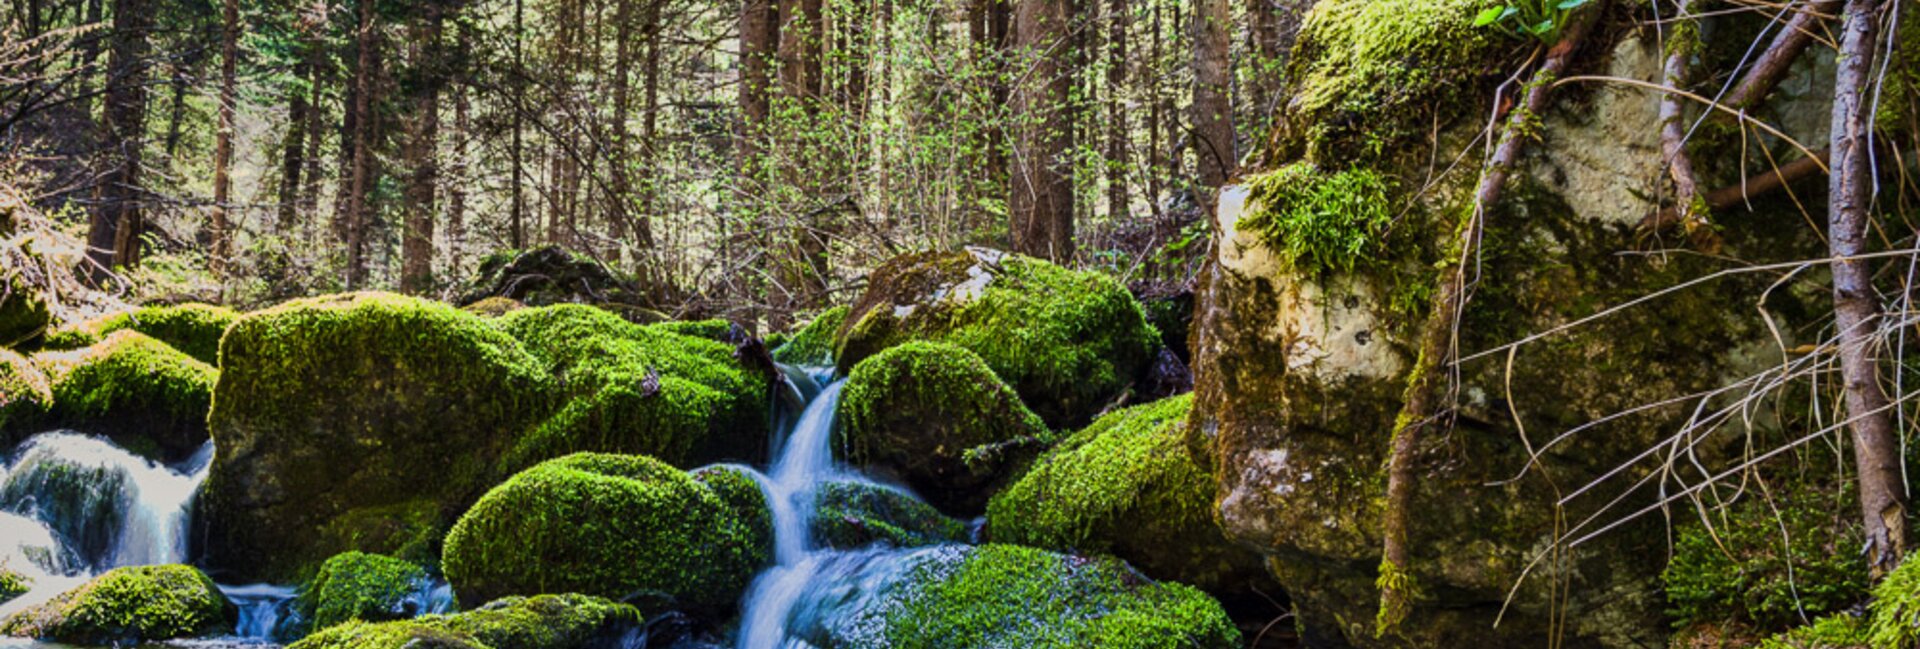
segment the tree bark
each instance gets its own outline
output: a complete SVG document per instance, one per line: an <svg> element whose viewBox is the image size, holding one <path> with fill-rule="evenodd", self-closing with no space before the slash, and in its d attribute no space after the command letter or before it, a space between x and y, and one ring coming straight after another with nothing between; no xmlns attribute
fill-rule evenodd
<svg viewBox="0 0 1920 649"><path fill-rule="evenodd" d="M1194 82L1192 112L1193 136L1200 185L1209 195L1223 185L1237 170L1238 158L1234 134L1232 100L1230 90L1232 70L1229 56L1231 20L1228 0L1197 0L1192 16L1193 62Z"/></svg>
<svg viewBox="0 0 1920 649"><path fill-rule="evenodd" d="M1663 158L1674 186L1674 204L1681 213L1686 230L1690 233L1707 235L1707 211L1704 205L1696 204L1699 192L1692 162L1685 148L1687 136L1686 118L1679 94L1662 92L1658 112L1660 121ZM1684 90L1689 82L1690 59L1702 45L1697 23L1689 14L1693 0L1676 0L1676 15L1672 23L1674 27L1666 45L1667 55L1663 69L1665 84L1671 88Z"/></svg>
<svg viewBox="0 0 1920 649"><path fill-rule="evenodd" d="M376 41L373 4L376 0L357 0L356 63L354 73L354 91L351 111L356 127L351 129L352 156L348 179L344 227L346 254L345 285L350 290L361 288L365 282L367 272L365 253L368 224L368 196L371 190L373 157L371 133L376 126L371 112Z"/></svg>
<svg viewBox="0 0 1920 649"><path fill-rule="evenodd" d="M1816 30L1824 16L1830 15L1842 7L1842 0L1814 0L1793 5L1794 14L1788 19L1769 46L1751 66L1747 75L1723 98L1723 103L1737 109L1751 108L1766 97L1786 76L1792 64L1815 39Z"/></svg>
<svg viewBox="0 0 1920 649"><path fill-rule="evenodd" d="M739 165L752 177L757 175L758 160L769 115L773 63L780 39L777 13L773 0L744 0L742 5L741 26L741 87L739 98L742 121L738 138Z"/></svg>
<svg viewBox="0 0 1920 649"><path fill-rule="evenodd" d="M455 118L454 128L456 145L454 156L455 161L448 186L447 213L447 266L453 274L460 272L464 262L463 254L467 237L465 218L467 191L466 186L469 176L468 158L465 143L472 132L469 113L470 107L469 94L465 88L457 86L454 90Z"/></svg>
<svg viewBox="0 0 1920 649"><path fill-rule="evenodd" d="M524 92L526 69L524 55L524 0L513 0L513 56L516 72L521 78L514 79L512 116L510 202L510 239L513 249L524 249L527 244L525 225L525 204L523 188L524 164L524 115L526 108Z"/></svg>
<svg viewBox="0 0 1920 649"><path fill-rule="evenodd" d="M231 181L230 170L232 159L235 105L238 100L236 87L237 41L240 29L239 21L238 0L223 0L223 26L221 44L221 76L213 176L213 204L211 208L211 230L212 244L210 268L216 278L223 278L231 251L231 239L228 208L231 201Z"/></svg>
<svg viewBox="0 0 1920 649"><path fill-rule="evenodd" d="M1127 0L1110 0L1108 8L1107 131L1106 151L1108 219L1120 219L1126 217L1129 212L1128 171L1130 167L1127 142L1130 132L1123 97L1127 87L1128 57L1127 43L1131 9Z"/></svg>
<svg viewBox="0 0 1920 649"><path fill-rule="evenodd" d="M100 268L138 265L145 225L140 203L143 192L141 181L147 95L147 52L152 13L147 0L115 0L105 95L105 123L108 136L100 204L91 216L88 240L90 258Z"/></svg>
<svg viewBox="0 0 1920 649"><path fill-rule="evenodd" d="M1073 76L1066 62L1071 60L1066 35L1070 15L1067 0L1019 0L1015 22L1015 60L1024 72L1012 93L1012 115L1016 123L1014 153L1011 165L1009 206L1012 248L1019 253L1059 261L1073 258L1072 217L1074 210L1069 153L1071 126L1067 121Z"/></svg>
<svg viewBox="0 0 1920 649"><path fill-rule="evenodd" d="M1878 0L1848 0L1842 20L1841 44L1835 72L1835 94L1832 111L1829 228L1835 321L1847 412L1853 438L1870 574L1879 579L1898 565L1907 544L1906 506L1898 432L1893 425L1890 402L1880 383L1880 300L1872 284L1872 269L1868 261L1855 257L1866 252L1869 211L1873 202L1868 139L1873 124L1870 101L1880 16L1885 4Z"/></svg>
<svg viewBox="0 0 1920 649"><path fill-rule="evenodd" d="M417 83L412 103L413 128L407 149L409 177L404 197L405 231L402 243L401 290L419 296L431 291L433 272L435 199L439 178L437 149L439 142L439 93L444 80L441 76L441 38L444 16L440 4L428 3L421 8L425 13L411 28L414 64L428 72Z"/></svg>
<svg viewBox="0 0 1920 649"><path fill-rule="evenodd" d="M644 1L651 5L653 0L616 0L614 23L614 67L611 83L613 109L608 119L610 147L609 181L611 186L606 207L606 218L611 238L618 242L626 240L633 195L632 179L628 169L635 163L630 154L631 134L627 126L631 108L630 81L634 46L632 4L637 1ZM637 163L644 166L649 163L644 157Z"/></svg>
<svg viewBox="0 0 1920 649"><path fill-rule="evenodd" d="M276 210L275 233L284 236L289 235L297 222L300 206L300 196L304 166L303 155L305 151L309 119L308 89L303 87L288 94L288 124L286 134L281 146L281 173ZM304 60L295 67L295 76L310 86L314 82L311 66Z"/></svg>

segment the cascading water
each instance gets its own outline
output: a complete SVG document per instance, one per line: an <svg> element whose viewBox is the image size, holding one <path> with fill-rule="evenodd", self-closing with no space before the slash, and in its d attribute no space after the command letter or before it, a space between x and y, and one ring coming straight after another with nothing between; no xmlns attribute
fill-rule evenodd
<svg viewBox="0 0 1920 649"><path fill-rule="evenodd" d="M23 444L0 489L0 509L37 520L80 560L79 568L93 572L119 566L180 562L185 557L186 528L189 505L205 475L211 444L180 467L170 468L135 455L100 438L63 431L37 435Z"/></svg>

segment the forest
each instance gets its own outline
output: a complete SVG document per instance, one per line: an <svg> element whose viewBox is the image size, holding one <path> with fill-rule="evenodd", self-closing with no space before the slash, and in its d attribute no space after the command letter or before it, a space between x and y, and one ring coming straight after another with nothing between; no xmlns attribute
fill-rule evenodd
<svg viewBox="0 0 1920 649"><path fill-rule="evenodd" d="M1920 575L1912 494L1920 449L1920 0L0 0L0 648L403 649L1394 649L1920 649Z"/></svg>

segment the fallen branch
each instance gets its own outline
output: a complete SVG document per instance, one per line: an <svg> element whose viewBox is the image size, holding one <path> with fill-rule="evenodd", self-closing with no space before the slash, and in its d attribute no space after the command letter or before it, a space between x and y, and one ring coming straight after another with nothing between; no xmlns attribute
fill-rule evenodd
<svg viewBox="0 0 1920 649"><path fill-rule="evenodd" d="M1797 9L1765 51L1759 56L1743 78L1724 98L1722 103L1740 110L1751 108L1764 98L1786 77L1792 65L1815 39L1814 29L1820 21L1834 14L1842 5L1841 0L1817 0L1804 9Z"/></svg>
<svg viewBox="0 0 1920 649"><path fill-rule="evenodd" d="M1828 149L1816 150L1816 157L1800 158L1765 173L1744 178L1741 182L1709 191L1701 197L1705 207L1713 211L1733 208L1744 204L1752 197L1761 196L1777 191L1791 184L1823 172L1822 167L1827 164ZM1680 223L1682 218L1677 206L1667 206L1649 215L1640 224L1641 228L1651 231L1658 231Z"/></svg>
<svg viewBox="0 0 1920 649"><path fill-rule="evenodd" d="M1678 95L1663 92L1660 100L1658 117L1660 121L1663 157L1675 190L1674 205L1687 232L1696 236L1707 236L1711 231L1707 220L1711 210L1697 203L1698 187L1692 161L1685 148L1687 137L1684 112ZM1682 88L1688 84L1690 60L1702 45L1698 24L1689 16L1692 0L1677 0L1677 13L1673 31L1665 45L1667 56L1664 68L1664 80L1667 87Z"/></svg>

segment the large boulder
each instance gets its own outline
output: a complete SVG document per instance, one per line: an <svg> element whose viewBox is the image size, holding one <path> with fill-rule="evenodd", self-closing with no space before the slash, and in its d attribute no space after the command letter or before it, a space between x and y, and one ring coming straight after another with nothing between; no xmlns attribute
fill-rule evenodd
<svg viewBox="0 0 1920 649"><path fill-rule="evenodd" d="M8 270L0 269L0 294L0 348L10 348L22 346L42 336L52 322L52 316L44 301Z"/></svg>
<svg viewBox="0 0 1920 649"><path fill-rule="evenodd" d="M962 347L918 340L887 349L858 363L844 385L837 411L836 445L846 461L898 479L945 511L971 515L982 511L992 488L1014 473L1013 469L1032 457L1052 438L1046 427L980 357Z"/></svg>
<svg viewBox="0 0 1920 649"><path fill-rule="evenodd" d="M1217 595L1253 596L1260 586L1271 583L1257 554L1226 539L1211 513L1216 479L1187 446L1185 426L1192 400L1188 394L1111 413L1055 446L1012 486L994 496L987 513L991 540L1062 550L1116 555L1153 577L1197 586Z"/></svg>
<svg viewBox="0 0 1920 649"><path fill-rule="evenodd" d="M177 305L152 306L105 316L82 323L59 328L47 334L42 343L42 349L76 349L96 344L110 333L129 329L140 332L169 345L206 364L217 366L219 345L225 330L242 315L227 307L193 303Z"/></svg>
<svg viewBox="0 0 1920 649"><path fill-rule="evenodd" d="M232 632L236 611L210 579L198 570L184 564L117 568L47 602L16 613L0 623L0 634L88 645L129 645Z"/></svg>
<svg viewBox="0 0 1920 649"><path fill-rule="evenodd" d="M634 607L584 595L565 594L506 598L466 612L379 623L356 621L332 627L293 644L289 649L598 649L635 646L631 642L644 637L645 619Z"/></svg>
<svg viewBox="0 0 1920 649"><path fill-rule="evenodd" d="M67 351L42 351L31 358L47 377L54 401L42 426L59 426L111 437L122 446L142 454L178 462L198 451L208 438L206 419L218 375L217 369L138 331L120 330L86 348Z"/></svg>
<svg viewBox="0 0 1920 649"><path fill-rule="evenodd" d="M53 405L53 395L45 373L24 356L4 348L0 348L0 440L11 446L20 435L38 426Z"/></svg>
<svg viewBox="0 0 1920 649"><path fill-rule="evenodd" d="M892 346L915 340L948 343L976 353L1052 427L1075 427L1085 423L1144 373L1156 351L1158 335L1145 321L1140 307L1123 286L1102 274L1069 270L1040 260L976 248L961 252L913 254L891 259L871 274L868 288L852 306L837 336L835 361L843 372L851 371L864 360Z"/></svg>
<svg viewBox="0 0 1920 649"><path fill-rule="evenodd" d="M812 537L829 548L851 550L879 543L901 548L967 541L968 527L965 522L945 516L933 507L898 489L865 481L836 480L821 484L815 492L816 512L810 520Z"/></svg>
<svg viewBox="0 0 1920 649"><path fill-rule="evenodd" d="M636 282L620 275L598 261L557 246L546 246L524 250L508 250L495 253L481 260L475 275L464 288L458 300L459 304L470 305L494 297L506 298L531 306L542 306L565 303L624 305L640 304L644 299Z"/></svg>
<svg viewBox="0 0 1920 649"><path fill-rule="evenodd" d="M294 601L293 609L312 630L321 630L353 620L374 622L408 618L423 612L409 608L428 584L428 574L423 568L406 561L387 556L348 551L328 559Z"/></svg>
<svg viewBox="0 0 1920 649"><path fill-rule="evenodd" d="M642 603L651 614L669 610L723 610L735 603L758 571L769 562L772 550L771 515L757 481L740 470L714 467L690 474L648 457L595 454L576 454L542 463L493 488L460 519L447 536L443 568L461 602L474 604L509 595L574 592Z"/></svg>
<svg viewBox="0 0 1920 649"><path fill-rule="evenodd" d="M776 361L790 365L809 366L833 365L835 336L844 324L849 308L845 306L837 306L822 312L817 315L782 344L773 349L773 356Z"/></svg>
<svg viewBox="0 0 1920 649"><path fill-rule="evenodd" d="M982 647L1156 649L1166 648L1227 649L1241 646L1240 635L1215 601L1192 587L1148 580L1116 560L1083 558L1012 545L960 546L949 545L890 555L877 562L857 553L839 556L834 560L866 563L850 567L865 587L857 596L824 598L822 606L799 619L794 633L814 646L854 649L909 647L924 649L968 649Z"/></svg>

